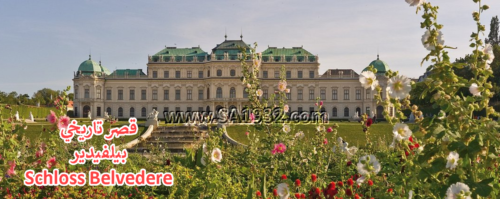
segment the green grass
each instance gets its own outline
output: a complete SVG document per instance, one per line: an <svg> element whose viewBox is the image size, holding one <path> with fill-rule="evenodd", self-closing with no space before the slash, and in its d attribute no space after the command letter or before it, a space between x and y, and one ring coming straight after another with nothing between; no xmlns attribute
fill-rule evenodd
<svg viewBox="0 0 500 199"><path fill-rule="evenodd" d="M34 118L45 118L50 112L51 109L55 112L59 111L54 107L40 107L24 105L11 105L12 111L8 109L3 108L3 110L1 113L2 118L5 119L7 118L15 115L17 110L19 113L19 118L22 119L29 119L30 117L30 112L33 114ZM6 104L1 104L0 106L4 107L5 105Z"/></svg>
<svg viewBox="0 0 500 199"><path fill-rule="evenodd" d="M366 145L366 138L360 123L354 122L337 122L339 125L337 133L337 137L338 136L342 137L345 141L349 143L349 146L355 146L362 147ZM374 124L370 127L370 133L369 137L371 141L383 141L387 143L391 143L393 138L392 131L393 127L389 123L383 122L378 123ZM256 131L252 125L236 125L227 127L227 131L230 137L239 142L244 144L248 144L249 140L245 134L246 131L256 133L260 136L263 136L265 132L263 131ZM303 131L306 137L314 136L316 132L316 126L313 124L300 124L296 125L291 125L292 129L290 133L294 134L299 131ZM333 134L328 134L327 137L329 142L332 142ZM325 128L332 124L329 124L325 124ZM413 129L411 124L409 127Z"/></svg>
<svg viewBox="0 0 500 199"><path fill-rule="evenodd" d="M54 125L44 121L44 122L29 123L27 129L20 131L20 135L24 135L31 140L41 139L42 140L47 140L56 128ZM125 143L130 141L136 138L146 131L148 129L143 126L138 126L138 133L132 136L124 136L123 142ZM98 136L94 135L91 139L104 139L103 136L106 135L109 128L109 123L107 122L103 125L104 129L104 134ZM92 124L88 118L83 119L77 118L78 125L84 125L82 124L88 125ZM111 126L111 128L120 127L124 125L129 125L128 121L119 121ZM118 144L122 143L121 137L113 139L113 143Z"/></svg>

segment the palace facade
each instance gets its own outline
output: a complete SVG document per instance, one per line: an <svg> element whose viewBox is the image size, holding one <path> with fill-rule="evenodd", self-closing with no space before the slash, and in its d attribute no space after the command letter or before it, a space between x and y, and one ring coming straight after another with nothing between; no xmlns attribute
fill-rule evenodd
<svg viewBox="0 0 500 199"><path fill-rule="evenodd" d="M148 58L147 71L139 69L118 69L112 72L90 58L82 63L74 74L74 111L76 117L88 117L90 112L92 118L103 117L105 112L119 118L126 118L130 117L145 118L152 109L160 111L183 111L187 112L200 111L213 111L223 107L241 110L248 102L245 86L241 83L242 69L239 59L242 55L238 46L249 47L242 39L239 40L226 40L219 44L208 53L199 47L184 48L166 47ZM341 119L352 118L356 113L360 114L367 113L372 117L374 113L378 118L382 118L383 107L377 105L373 97L373 91L363 88L359 81L359 74L351 69L328 69L324 74L319 74L320 59L302 47L283 48L269 47L262 53L262 64L259 76L264 93L262 97L266 98L276 91L281 67L285 65L287 82L291 92L287 94L288 102L291 111L305 112L314 111L317 96L325 103L321 111L328 113L330 119ZM388 69L388 65L378 57L368 65L372 65L378 70L377 78L384 91L387 84L384 74Z"/></svg>

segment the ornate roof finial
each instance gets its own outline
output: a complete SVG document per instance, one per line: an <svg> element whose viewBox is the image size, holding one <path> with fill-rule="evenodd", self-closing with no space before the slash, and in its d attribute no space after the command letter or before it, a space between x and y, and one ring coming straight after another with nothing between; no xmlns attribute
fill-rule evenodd
<svg viewBox="0 0 500 199"><path fill-rule="evenodd" d="M377 52L377 60L379 60L379 54Z"/></svg>
<svg viewBox="0 0 500 199"><path fill-rule="evenodd" d="M227 29L225 27L225 42L227 39Z"/></svg>
<svg viewBox="0 0 500 199"><path fill-rule="evenodd" d="M89 54L89 60L91 60L91 54Z"/></svg>
<svg viewBox="0 0 500 199"><path fill-rule="evenodd" d="M101 66L101 61L99 61L99 66Z"/></svg>
<svg viewBox="0 0 500 199"><path fill-rule="evenodd" d="M241 41L243 37L242 32L242 28L241 30L241 36L240 34Z"/></svg>

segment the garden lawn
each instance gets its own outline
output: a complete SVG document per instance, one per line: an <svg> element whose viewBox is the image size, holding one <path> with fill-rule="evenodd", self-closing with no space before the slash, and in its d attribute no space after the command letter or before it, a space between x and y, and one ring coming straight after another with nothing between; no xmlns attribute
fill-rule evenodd
<svg viewBox="0 0 500 199"><path fill-rule="evenodd" d="M365 134L360 123L354 122L336 122L339 126L337 130L337 136L341 137L351 146L363 147L366 143L366 139ZM374 123L370 128L370 132L369 137L371 141L377 143L384 142L388 145L392 143L392 139L393 135L392 132L393 126L386 122ZM263 136L265 132L261 130L262 131L256 131L253 125L232 125L227 128L228 135L235 140L243 144L248 144L249 140L245 134L247 131L250 132L250 136L252 136L252 133L256 133L260 136ZM291 124L292 130L290 133L296 134L299 131L303 131L306 137L312 137L316 132L316 128L315 124L296 124L298 125ZM332 142L333 134L329 134L327 137L329 142ZM333 124L332 122L328 124L325 124L325 128L327 128ZM410 125L410 129L414 130L414 125Z"/></svg>

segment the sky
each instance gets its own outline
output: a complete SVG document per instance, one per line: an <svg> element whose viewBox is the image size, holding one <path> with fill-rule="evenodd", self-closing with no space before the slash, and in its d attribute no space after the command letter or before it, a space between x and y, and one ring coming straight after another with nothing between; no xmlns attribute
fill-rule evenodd
<svg viewBox="0 0 500 199"><path fill-rule="evenodd" d="M147 56L157 53L166 46L175 46L180 48L200 46L204 50L208 52L218 44L224 41L224 35L226 31L229 39L239 39L242 31L244 41L249 44L257 42L259 52L269 47L302 47L319 57L321 74L328 69L352 69L359 72L380 54L380 59L385 61L392 70L398 70L402 74L412 78L417 78L424 73L427 63L421 66L422 59L428 52L422 45L421 40L424 30L420 28L421 16L415 13L416 7L411 7L403 0L351 0L347 1L333 0L266 0L244 1L227 0L209 1L176 1L172 0L128 1L115 0L97 1L88 0L72 1L14 1L0 0L0 92L14 92L31 95L38 90L45 88L60 90L72 85L73 74L81 63L87 59L90 53L95 61L101 60L103 65L111 71L118 69L142 69L146 72ZM471 0L431 0L432 4L440 6L438 20L444 26L443 31L446 45L458 48L450 51L450 56L453 60L473 52L469 45L469 36L475 29L475 23L472 19L472 12L478 8ZM483 4L487 4L492 8L482 14L482 22L486 27L485 38L489 32L489 25L492 17L500 14L500 0L483 0Z"/></svg>

